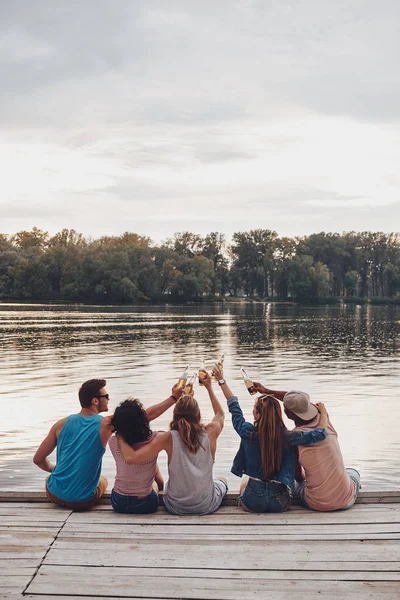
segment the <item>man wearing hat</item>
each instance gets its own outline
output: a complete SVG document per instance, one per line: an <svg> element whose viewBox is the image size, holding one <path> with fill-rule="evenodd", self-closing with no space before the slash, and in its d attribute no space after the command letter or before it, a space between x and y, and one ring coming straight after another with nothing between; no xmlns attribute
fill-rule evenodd
<svg viewBox="0 0 400 600"><path fill-rule="evenodd" d="M254 382L254 386L258 392L272 394L283 402L285 415L295 422L294 432L305 432L313 430L320 424L320 420L326 418L328 435L326 439L310 446L298 446L299 462L305 472L306 480L297 485L296 492L305 506L311 509L321 511L329 511L350 508L356 500L361 486L359 472L351 468L345 469L336 431L329 420L327 412L323 403L312 404L307 393L295 390L287 392L268 389L258 383Z"/></svg>

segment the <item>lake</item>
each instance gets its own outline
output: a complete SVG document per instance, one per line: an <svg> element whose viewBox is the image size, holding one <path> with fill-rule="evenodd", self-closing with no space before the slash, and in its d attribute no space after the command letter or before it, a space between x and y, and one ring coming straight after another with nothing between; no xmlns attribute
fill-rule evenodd
<svg viewBox="0 0 400 600"><path fill-rule="evenodd" d="M98 307L0 304L0 356L1 372L0 403L2 422L0 437L0 485L2 490L42 490L45 474L32 464L32 455L55 420L79 410L77 391L82 382L93 377L106 377L111 411L124 399L130 396L139 397L146 407L168 397L172 387L188 362L196 370L203 356L209 368L226 351L225 376L249 420L254 399L248 395L240 375L240 367L245 366L252 378L273 389L300 389L308 392L314 402L323 401L336 428L346 465L360 469L363 489L400 489L400 421L399 398L400 336L400 307L356 305L305 307L288 304L225 303L209 306ZM229 472L239 441L227 412L226 424L218 443L214 474L228 476L231 490L239 489L239 479ZM200 404L204 422L212 417L207 392L197 385L195 395ZM112 487L114 468L112 456L107 449L103 470ZM171 410L153 423L153 429L167 429L172 415ZM166 474L166 461L164 455L160 459L161 470ZM222 393L217 389L217 395L223 401Z"/></svg>

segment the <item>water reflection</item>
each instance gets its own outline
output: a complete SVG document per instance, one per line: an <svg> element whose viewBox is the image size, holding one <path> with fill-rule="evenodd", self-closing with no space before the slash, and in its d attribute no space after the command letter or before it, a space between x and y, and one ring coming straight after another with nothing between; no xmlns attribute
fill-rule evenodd
<svg viewBox="0 0 400 600"><path fill-rule="evenodd" d="M374 306L300 307L282 304L236 304L210 306L168 307L107 307L0 305L0 358L2 366L2 385L0 391L0 406L2 413L2 432L0 438L0 483L4 489L19 487L38 489L44 478L30 462L33 450L55 420L78 410L77 389L84 380L96 376L106 376L111 397L111 409L128 395L137 395L148 405L168 396L172 385L186 363L191 363L195 369L203 355L210 366L224 350L227 354L225 373L250 419L252 402L240 380L239 367L245 365L253 377L276 389L300 388L309 391L313 399L326 401L333 423L339 432L341 444L347 463L361 468L364 480L364 488L382 486L387 488L400 487L397 455L400 448L398 432L400 425L397 406L399 356L400 310L395 307ZM220 440L215 470L222 474L228 474L238 440L228 419ZM211 409L204 389L197 392L205 420L211 417ZM113 460L106 454L105 472L113 478ZM171 414L166 414L156 423L157 428L167 428ZM239 480L231 476L230 483L237 490Z"/></svg>

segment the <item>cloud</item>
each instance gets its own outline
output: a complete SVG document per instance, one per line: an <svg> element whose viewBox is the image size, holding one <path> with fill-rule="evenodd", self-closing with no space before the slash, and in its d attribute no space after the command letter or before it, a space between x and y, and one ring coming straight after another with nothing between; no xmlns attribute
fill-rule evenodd
<svg viewBox="0 0 400 600"><path fill-rule="evenodd" d="M1 221L9 232L36 225L53 230L67 225L88 234L119 233L129 226L157 239L196 225L205 232L215 229L231 232L260 222L281 232L299 234L325 222L323 229L345 229L349 221L363 229L392 228L399 188L400 94L398 26L400 7L394 0L322 3L316 0L259 2L174 0L165 1L85 0L60 3L49 0L33 3L16 0L0 3L0 74L3 89L0 98L1 159L4 173L0 182ZM358 210L360 226L355 223Z"/></svg>

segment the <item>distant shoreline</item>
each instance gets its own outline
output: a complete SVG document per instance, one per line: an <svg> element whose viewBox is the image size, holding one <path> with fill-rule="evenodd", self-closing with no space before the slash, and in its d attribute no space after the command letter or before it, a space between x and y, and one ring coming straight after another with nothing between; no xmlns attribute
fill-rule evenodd
<svg viewBox="0 0 400 600"><path fill-rule="evenodd" d="M393 298L373 298L347 297L341 298L329 297L313 302L300 302L293 300L281 300L274 298L255 298L227 297L223 299L204 299L181 301L171 299L167 301L137 301L133 303L114 303L108 304L60 301L27 301L15 299L4 299L0 300L0 306L44 306L107 307L124 307L169 306L214 306L235 304L246 305L255 305L272 304L302 306L367 305L387 305L400 306L400 296Z"/></svg>

